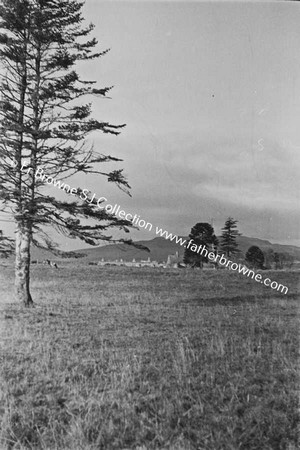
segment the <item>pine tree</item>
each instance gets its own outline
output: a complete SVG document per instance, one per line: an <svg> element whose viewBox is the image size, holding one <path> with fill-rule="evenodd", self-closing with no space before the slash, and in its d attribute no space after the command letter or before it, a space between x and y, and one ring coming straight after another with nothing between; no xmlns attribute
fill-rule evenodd
<svg viewBox="0 0 300 450"><path fill-rule="evenodd" d="M226 221L224 227L222 228L221 243L221 249L225 254L228 258L229 257L239 252L238 247L238 245L236 241L237 237L241 235L237 229L237 225L236 225L238 221L233 219L234 218L229 217Z"/></svg>
<svg viewBox="0 0 300 450"><path fill-rule="evenodd" d="M77 62L95 59L105 55L108 51L99 52L95 50L97 39L88 37L94 25L83 26L82 8L83 3L76 0L2 0L0 7L1 22L0 53L3 69L0 110L1 125L0 132L0 198L4 210L11 211L16 225L16 244L15 283L17 299L29 307L33 303L30 292L30 247L32 243L41 247L54 248L55 244L44 230L49 225L69 237L82 239L87 244L97 245L101 239L110 239L102 233L109 227L117 227L127 231L128 221L120 220L99 207L96 200L79 188L71 200L62 201L45 193L45 184L42 178L34 175L39 171L54 179L64 180L75 174L97 173L129 194L130 188L121 170L100 171L97 164L121 160L108 155L104 155L87 144L86 137L93 131L118 135L124 124L114 125L91 117L91 103L84 103L84 95L105 97L112 87L97 88L94 81L82 80L74 67Z"/></svg>
<svg viewBox="0 0 300 450"><path fill-rule="evenodd" d="M189 237L190 241L188 246L186 246L183 260L185 264L190 265L193 267L198 267L202 268L204 262L208 262L208 257L206 253L211 251L215 252L218 245L218 241L215 235L213 227L208 223L197 223L191 230ZM201 251L204 247L207 251ZM200 246L202 246L199 252L198 250Z"/></svg>
<svg viewBox="0 0 300 450"><path fill-rule="evenodd" d="M0 258L6 258L12 254L13 252L13 241L11 238L7 237L4 235L2 230L0 230Z"/></svg>

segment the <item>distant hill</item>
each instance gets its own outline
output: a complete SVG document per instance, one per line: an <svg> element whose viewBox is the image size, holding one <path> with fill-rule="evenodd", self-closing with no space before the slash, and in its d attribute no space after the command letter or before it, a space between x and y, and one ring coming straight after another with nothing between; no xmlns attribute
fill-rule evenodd
<svg viewBox="0 0 300 450"><path fill-rule="evenodd" d="M41 261L49 259L50 260L60 260L63 258L67 258L78 257L77 253L73 251L69 252L59 251L59 254L55 255L51 251L38 248L37 247L33 245L31 248L31 261L32 261L36 260ZM13 261L14 259L14 255L12 255L6 260L9 261ZM82 252L79 256L83 256Z"/></svg>
<svg viewBox="0 0 300 450"><path fill-rule="evenodd" d="M249 237L243 236L239 236L237 240L238 244L239 244L239 248L244 255L250 246L254 245L259 247L260 249L264 251L268 249L273 249L274 252L283 253L288 253L294 257L295 259L300 261L300 247L290 245L274 244L270 243L269 241L256 238Z"/></svg>
<svg viewBox="0 0 300 450"><path fill-rule="evenodd" d="M123 259L125 261L132 261L133 257L136 261L150 257L151 260L155 260L159 262L166 261L168 256L178 251L180 257L183 257L184 251L184 247L161 237L157 237L151 240L145 240L135 242L146 247L151 251L140 250L134 247L123 244L111 244L99 247L94 247L81 249L75 252L83 257L78 258L78 263L85 261L98 261L102 259L109 260ZM300 247L293 246L289 245L273 244L266 240L244 236L240 236L237 240L241 252L244 256L250 246L255 245L259 247L264 251L272 248L274 252L287 253L293 256L296 260L300 261ZM41 261L47 259L54 260L61 259L61 256L55 256L49 251L39 249L33 246L31 254L31 259ZM65 258L69 256L67 252L62 252ZM188 237L181 238L188 241Z"/></svg>
<svg viewBox="0 0 300 450"><path fill-rule="evenodd" d="M109 260L122 259L125 261L130 261L134 258L137 260L150 258L159 262L166 261L168 256L178 251L179 256L183 257L184 251L184 247L180 245L160 237L149 240L137 241L137 244L145 246L149 248L150 252L139 250L131 246L127 246L126 244L112 244L101 247L92 248L79 250L78 252L87 255L82 259L90 261L97 261L102 259ZM244 256L250 246L255 245L259 247L264 251L271 248L276 252L283 252L288 253L293 256L296 260L300 260L300 248L295 246L273 244L266 240L244 236L240 236L237 240L239 247ZM188 242L188 237L182 237L182 239L186 239Z"/></svg>
<svg viewBox="0 0 300 450"><path fill-rule="evenodd" d="M85 260L93 261L98 260L103 258L107 260L123 259L125 261L132 261L133 258L137 260L146 259L150 257L151 260L155 260L159 262L166 261L169 254L174 254L177 250L181 256L184 252L184 248L177 244L160 237L158 237L151 240L136 241L137 244L147 247L151 251L140 250L132 246L129 246L125 244L111 244L101 247L80 250L77 252L86 254Z"/></svg>

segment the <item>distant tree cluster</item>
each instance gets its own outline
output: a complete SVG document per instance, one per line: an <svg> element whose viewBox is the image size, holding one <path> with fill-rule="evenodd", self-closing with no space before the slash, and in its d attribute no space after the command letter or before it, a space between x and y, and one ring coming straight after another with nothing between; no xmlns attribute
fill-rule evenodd
<svg viewBox="0 0 300 450"><path fill-rule="evenodd" d="M272 249L268 249L264 252L265 258L265 267L268 269L273 268L277 270L284 269L284 268L291 269L295 261L295 260L294 256L286 252L276 252Z"/></svg>
<svg viewBox="0 0 300 450"><path fill-rule="evenodd" d="M226 221L224 226L222 229L221 243L219 248L219 242L215 234L214 229L210 223L197 223L191 230L188 238L194 242L192 243L199 248L201 246L206 248L208 252L212 252L217 255L220 249L224 255L228 257L239 253L238 246L236 241L237 237L241 235L237 229L237 221L230 217ZM193 247L192 245L185 249L184 258L184 263L193 267L203 268L203 264L209 262L208 257L206 252L204 253L193 251Z"/></svg>
<svg viewBox="0 0 300 450"><path fill-rule="evenodd" d="M206 253L198 252L194 250L200 246L205 247L209 252L213 251L215 255L222 254L227 257L227 259L241 256L243 254L239 249L237 238L242 235L238 230L237 225L238 221L229 216L222 229L222 234L219 242L215 234L213 227L208 223L198 223L190 230L189 239L193 241L193 245L189 245L185 250L184 257L184 263L190 266L195 267L203 268L203 264L210 262ZM291 268L294 263L294 257L288 253L284 252L276 252L272 249L268 249L263 252L258 246L250 246L245 255L245 261L251 268L260 269L268 269L272 268L277 269Z"/></svg>

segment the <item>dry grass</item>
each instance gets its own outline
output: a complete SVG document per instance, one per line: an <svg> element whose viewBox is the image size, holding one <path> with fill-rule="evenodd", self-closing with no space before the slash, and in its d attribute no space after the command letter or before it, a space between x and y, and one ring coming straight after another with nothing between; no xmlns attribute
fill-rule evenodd
<svg viewBox="0 0 300 450"><path fill-rule="evenodd" d="M298 315L296 274L284 272L271 273L270 278L289 286L289 295L281 295L236 273L224 271L190 271L117 268L103 268L68 264L60 272L39 266L33 268L33 293L37 306L32 310L24 310L10 300L13 279L11 268L3 268L0 276L2 305L1 330L1 399L0 414L2 449L60 449L65 450L124 449L273 450L296 450L297 446L296 428L299 418L297 392L300 384L297 378L299 320Z"/></svg>

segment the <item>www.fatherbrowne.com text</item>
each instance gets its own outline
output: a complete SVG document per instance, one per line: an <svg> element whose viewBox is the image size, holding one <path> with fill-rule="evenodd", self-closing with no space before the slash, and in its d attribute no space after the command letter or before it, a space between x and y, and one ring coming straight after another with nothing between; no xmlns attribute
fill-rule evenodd
<svg viewBox="0 0 300 450"><path fill-rule="evenodd" d="M224 254L220 255L208 250L205 245L201 245L197 246L191 238L188 242L181 237L179 237L157 227L156 228L156 235L163 237L168 240L173 241L182 246L202 256L207 257L210 262L214 263L219 264L234 271L237 271L248 277L250 277L256 281L266 286L271 287L271 289L279 291L285 294L288 292L288 287L271 280L271 279L262 277L261 273L257 273L252 270L248 268L243 264L239 264L233 261L227 259Z"/></svg>
<svg viewBox="0 0 300 450"><path fill-rule="evenodd" d="M102 196L98 198L97 197L95 192L91 197L89 189L78 190L80 189L72 187L68 184L52 177L47 175L42 168L38 168L35 172L34 175L36 179L40 179L42 181L46 184L51 185L51 184L57 188L69 194L78 196L82 200L88 203L96 203L99 209L103 209L109 213L126 220L130 222L137 227L147 229L148 231L152 230L153 226L150 222L146 222L143 218L142 220L138 214L127 213L117 204L113 205L109 204L104 204L107 200L107 198ZM24 168L25 164L23 164L21 170L29 174L33 170L32 167L28 167Z"/></svg>
<svg viewBox="0 0 300 450"><path fill-rule="evenodd" d="M173 242L207 258L213 263L218 264L249 277L262 284L285 294L288 292L288 287L271 280L268 278L263 278L261 273L257 273L243 265L227 259L224 254L220 255L208 250L204 245L197 246L191 238L188 242L183 238L156 227L155 231L157 235ZM153 225L149 222L147 222L138 215L127 213L117 204L113 205L109 204L104 205L102 204L108 200L104 196L97 199L96 203L99 209L104 209L108 212L122 219L129 220L132 224L149 231L153 230ZM95 201L96 197L95 192L90 198L90 191L87 189L82 189L79 193L77 188L71 188L71 186L61 181L49 176L47 176L42 168L38 168L34 174L35 178L39 179L47 184L51 184L69 194L79 196L81 200L91 203ZM28 175L32 169L31 167L24 168L24 164L23 163L21 170L26 171Z"/></svg>

